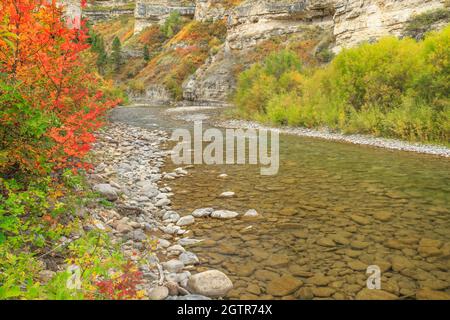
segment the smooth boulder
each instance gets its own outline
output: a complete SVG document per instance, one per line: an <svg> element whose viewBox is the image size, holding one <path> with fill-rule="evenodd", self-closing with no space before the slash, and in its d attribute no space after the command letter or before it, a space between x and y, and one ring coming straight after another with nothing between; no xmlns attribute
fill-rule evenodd
<svg viewBox="0 0 450 320"><path fill-rule="evenodd" d="M191 276L188 282L188 287L193 293L210 297L223 297L233 288L233 284L231 280L223 273L217 270L208 270Z"/></svg>

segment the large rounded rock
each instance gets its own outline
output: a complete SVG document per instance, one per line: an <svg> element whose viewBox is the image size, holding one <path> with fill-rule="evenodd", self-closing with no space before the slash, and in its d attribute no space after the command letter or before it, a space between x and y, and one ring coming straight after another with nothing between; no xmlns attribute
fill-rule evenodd
<svg viewBox="0 0 450 320"><path fill-rule="evenodd" d="M184 226L192 224L195 222L195 218L191 215L187 215L180 218L177 223L178 226Z"/></svg>
<svg viewBox="0 0 450 320"><path fill-rule="evenodd" d="M224 296L233 288L233 284L231 280L223 273L217 270L210 270L193 275L188 282L188 286L191 292L202 295L210 297L219 297Z"/></svg>
<svg viewBox="0 0 450 320"><path fill-rule="evenodd" d="M163 286L157 286L155 287L150 289L148 295L149 299L152 300L163 300L169 295L169 291L167 287Z"/></svg>

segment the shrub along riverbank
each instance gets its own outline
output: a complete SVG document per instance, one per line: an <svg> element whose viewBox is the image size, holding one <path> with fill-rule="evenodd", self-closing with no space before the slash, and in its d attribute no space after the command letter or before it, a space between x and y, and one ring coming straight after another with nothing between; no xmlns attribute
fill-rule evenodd
<svg viewBox="0 0 450 320"><path fill-rule="evenodd" d="M89 67L85 59L89 59L87 28L73 29L66 26L62 10L53 2L22 0L3 0L0 5L0 255L0 299L36 299L133 298L138 296L135 286L140 276L135 267L124 258L117 247L111 245L106 233L94 228L86 230L82 212L87 204L94 206L102 205L102 200L88 189L81 173L89 168L86 157L94 140L94 131L101 127L106 111L119 102L118 92Z"/></svg>
<svg viewBox="0 0 450 320"><path fill-rule="evenodd" d="M424 40L418 41L409 38L401 39L386 37L373 44L363 44L356 48L344 50L336 56L330 64L322 67L304 67L295 53L286 50L270 55L264 62L255 64L249 69L240 74L234 99L239 115L266 123L295 126L314 127L327 127L333 130L349 133L363 133L412 141L448 143L450 135L450 25L441 31L429 33Z"/></svg>

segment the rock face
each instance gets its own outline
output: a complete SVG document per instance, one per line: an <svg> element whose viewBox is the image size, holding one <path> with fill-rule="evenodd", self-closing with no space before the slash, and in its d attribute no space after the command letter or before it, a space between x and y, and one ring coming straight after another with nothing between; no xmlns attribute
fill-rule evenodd
<svg viewBox="0 0 450 320"><path fill-rule="evenodd" d="M228 19L229 29L227 40L231 49L243 49L253 46L262 40L277 36L301 32L303 32L305 26L313 24L331 27L334 10L334 0L305 0L301 1L285 0L274 1L272 0L249 0L234 9Z"/></svg>
<svg viewBox="0 0 450 320"><path fill-rule="evenodd" d="M381 1L371 0L338 0L336 3L336 12L334 18L334 32L336 43L334 51L339 52L342 48L354 46L363 41L372 41L389 34L398 36L402 35L404 24L414 15L419 14L434 9L443 7L445 1L439 0L385 0Z"/></svg>
<svg viewBox="0 0 450 320"><path fill-rule="evenodd" d="M83 16L87 17L91 21L97 22L98 21L103 21L115 18L123 15L134 16L135 0L97 0L93 1L88 1L86 8L83 9ZM62 2L74 2L77 0L66 0Z"/></svg>
<svg viewBox="0 0 450 320"><path fill-rule="evenodd" d="M385 35L401 36L405 34L405 26L412 16L431 10L444 7L446 0L243 0L234 5L231 1L213 0L108 0L95 1L83 13L94 20L101 20L105 18L129 13L134 3L135 35L148 26L164 22L171 12L178 11L182 16L205 22L223 20L227 22L227 36L224 44L210 53L205 63L182 83L183 99L198 104L222 104L228 100L236 85L236 73L254 61L245 61L245 57L252 53L255 47L267 40L277 38L301 37L305 39L314 34L319 42L313 51L324 45L337 53L346 47L351 47L365 41L373 41ZM144 91L129 97L137 103L149 103L155 105L169 105L173 100L171 94L164 86L156 83L147 86Z"/></svg>
<svg viewBox="0 0 450 320"><path fill-rule="evenodd" d="M197 0L195 4L195 20L202 21L214 21L222 19L229 13L230 8L223 4L224 0Z"/></svg>
<svg viewBox="0 0 450 320"><path fill-rule="evenodd" d="M193 17L195 13L195 2L187 0L136 0L136 7L134 12L135 20L135 28L134 30L135 34L138 33L146 27L156 23L160 23L166 19L170 13L174 11L178 11L182 16L189 16Z"/></svg>
<svg viewBox="0 0 450 320"><path fill-rule="evenodd" d="M219 297L224 296L233 288L233 284L229 278L223 273L217 270L210 270L208 271L202 272L194 275L189 279L188 284L189 289L194 293L210 297Z"/></svg>

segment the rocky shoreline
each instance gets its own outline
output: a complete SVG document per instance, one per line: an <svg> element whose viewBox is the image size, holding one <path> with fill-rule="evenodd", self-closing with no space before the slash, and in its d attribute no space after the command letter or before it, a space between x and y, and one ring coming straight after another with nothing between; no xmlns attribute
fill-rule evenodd
<svg viewBox="0 0 450 320"><path fill-rule="evenodd" d="M216 123L217 126L227 128L231 128L250 129L248 128L259 129L274 130L282 134L294 135L308 137L317 138L334 141L339 141L359 145L363 145L394 150L405 151L438 156L447 158L450 157L450 149L444 146L406 142L401 140L376 137L359 134L344 134L332 132L326 129L312 129L297 127L283 127L279 128L273 127L269 127L253 121L239 120L229 120Z"/></svg>
<svg viewBox="0 0 450 320"><path fill-rule="evenodd" d="M224 297L233 287L233 283L225 274L217 270L210 270L194 274L190 273L198 263L200 259L186 248L203 240L189 238L190 231L185 228L197 218L210 215L220 218L227 216L227 211L214 211L208 208L195 211L190 215L182 217L170 208L172 192L171 188L165 185L164 181L178 178L188 175L186 168L178 168L171 172L162 172L162 168L169 151L163 148L168 139L167 133L160 130L150 130L118 123L111 123L108 127L97 135L97 141L94 146L95 164L94 172L88 175L88 181L94 190L114 204L111 209L97 208L89 211L96 227L107 231L115 243L120 243L123 254L131 260L136 262L144 275L145 282L142 286L151 300L176 299L196 300Z"/></svg>

